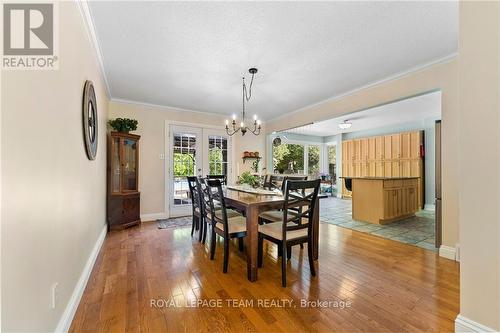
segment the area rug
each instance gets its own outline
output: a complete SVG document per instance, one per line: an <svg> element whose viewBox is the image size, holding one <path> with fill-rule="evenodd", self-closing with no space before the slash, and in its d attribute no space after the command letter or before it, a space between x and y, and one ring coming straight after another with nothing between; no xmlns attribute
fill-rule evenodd
<svg viewBox="0 0 500 333"><path fill-rule="evenodd" d="M158 224L158 228L160 229L177 228L182 228L191 227L192 225L192 216L182 216L184 217L180 217L165 219L160 219L156 220Z"/></svg>

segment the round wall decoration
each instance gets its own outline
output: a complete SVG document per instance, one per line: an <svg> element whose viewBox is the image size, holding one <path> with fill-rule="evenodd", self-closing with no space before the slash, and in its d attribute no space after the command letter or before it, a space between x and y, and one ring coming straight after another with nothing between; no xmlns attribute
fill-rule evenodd
<svg viewBox="0 0 500 333"><path fill-rule="evenodd" d="M98 142L98 127L97 104L93 85L92 81L87 80L84 87L83 104L83 128L84 138L87 155L90 160L94 160L96 156L97 152Z"/></svg>

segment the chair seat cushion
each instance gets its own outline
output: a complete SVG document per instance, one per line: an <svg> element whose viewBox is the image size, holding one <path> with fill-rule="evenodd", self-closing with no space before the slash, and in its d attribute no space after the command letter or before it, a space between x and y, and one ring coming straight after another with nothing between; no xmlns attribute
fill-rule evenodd
<svg viewBox="0 0 500 333"><path fill-rule="evenodd" d="M259 214L259 217L263 219L268 221L275 222L282 221L283 219L283 211L273 210L269 210L271 211L265 211ZM292 218L298 215L297 214L297 213L292 211L288 211L287 216L288 219Z"/></svg>
<svg viewBox="0 0 500 333"><path fill-rule="evenodd" d="M273 222L275 223L270 223L262 225L259 225L259 232L266 235L279 240L282 240L282 222ZM286 238L288 240L290 240L307 236L308 229L306 228L297 230L287 231ZM296 226L296 224L292 222L288 222L288 226Z"/></svg>
<svg viewBox="0 0 500 333"><path fill-rule="evenodd" d="M274 222L282 222L283 218L283 211L280 211L275 210L271 211L265 211L260 214L258 216L264 220ZM289 211L287 215L288 222L289 221L290 221L297 217L298 213L293 211ZM307 224L309 220L305 217L303 217L301 223L303 224ZM296 223L299 221L293 221Z"/></svg>
<svg viewBox="0 0 500 333"><path fill-rule="evenodd" d="M240 213L234 210L230 209L226 209L226 214L228 219L235 217L242 216ZM217 209L215 213L217 217L218 218L222 219L222 211L219 207L219 209Z"/></svg>
<svg viewBox="0 0 500 333"><path fill-rule="evenodd" d="M242 216L236 216L238 217L229 218L228 221L228 226L229 228L228 233L230 234L244 232L246 231L246 218ZM222 223L217 223L215 227L221 230L224 231L224 224Z"/></svg>

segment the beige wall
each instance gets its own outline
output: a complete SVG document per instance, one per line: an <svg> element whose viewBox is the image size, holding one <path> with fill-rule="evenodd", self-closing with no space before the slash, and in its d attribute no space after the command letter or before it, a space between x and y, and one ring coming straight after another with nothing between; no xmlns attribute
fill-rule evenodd
<svg viewBox="0 0 500 333"><path fill-rule="evenodd" d="M461 263L460 276L461 298L460 315L500 332L500 149L500 2L460 2L459 84L460 88L460 152L459 156L460 174L460 225Z"/></svg>
<svg viewBox="0 0 500 333"><path fill-rule="evenodd" d="M140 147L139 188L141 192L141 216L152 214L158 215L165 214L165 179L168 160L168 154L164 161L159 158L160 154L164 153L168 138L165 137L165 122L190 123L210 127L219 126L223 128L226 117L222 116L163 107L151 106L138 104L115 102L111 102L109 106L109 118L125 117L137 119L139 123L136 133L141 135ZM237 177L237 171L242 172L252 163L242 164L241 156L244 150L262 150L261 154L265 157L265 137L264 133L257 137L249 132L243 137L238 133L232 137L233 151L233 175ZM144 218L148 219L158 218L151 215Z"/></svg>
<svg viewBox="0 0 500 333"><path fill-rule="evenodd" d="M455 58L449 61L431 66L395 79L378 84L355 92L346 96L321 103L287 115L267 123L266 131L269 133L273 131L298 126L306 123L315 122L332 118L403 98L437 89L442 90L442 153L443 173L442 177L443 215L443 244L454 248L458 240L458 185L459 181L457 164L458 160L458 88L457 81L458 77L457 66L458 62Z"/></svg>
<svg viewBox="0 0 500 333"><path fill-rule="evenodd" d="M68 302L99 235L105 226L106 158L106 143L107 98L94 51L90 42L76 3L60 3L60 62L58 71L2 71L1 149L2 153L2 230L1 234L2 286L2 332L17 331L32 332L41 331L48 332L54 330ZM85 153L82 131L82 97L84 82L88 79L94 82L98 102L99 122L99 146L96 160L89 161ZM59 299L55 309L50 309L51 287L56 281L59 285Z"/></svg>

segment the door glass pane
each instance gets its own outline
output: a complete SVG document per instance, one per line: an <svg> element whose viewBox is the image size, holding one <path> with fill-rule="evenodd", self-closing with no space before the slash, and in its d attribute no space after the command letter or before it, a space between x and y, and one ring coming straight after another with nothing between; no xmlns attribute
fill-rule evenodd
<svg viewBox="0 0 500 333"><path fill-rule="evenodd" d="M173 189L174 205L184 205L191 204L191 201L187 179L187 176L193 176L197 174L195 173L196 167L196 134L190 133L173 133L173 140L174 144L173 149Z"/></svg>
<svg viewBox="0 0 500 333"><path fill-rule="evenodd" d="M273 168L275 173L296 174L303 174L304 170L304 146L299 144L288 144L284 143L276 147L273 147Z"/></svg>
<svg viewBox="0 0 500 333"><path fill-rule="evenodd" d="M111 171L112 173L112 192L120 192L120 179L121 175L120 160L119 152L120 146L120 138L113 138L112 149L113 149L112 160L112 166L113 170Z"/></svg>
<svg viewBox="0 0 500 333"><path fill-rule="evenodd" d="M310 176L314 179L318 177L319 173L320 159L320 147L315 145L312 145L308 146L308 172Z"/></svg>
<svg viewBox="0 0 500 333"><path fill-rule="evenodd" d="M123 188L125 191L130 190L137 190L136 159L137 141L129 139L124 139L124 165L123 170L124 174L123 183Z"/></svg>
<svg viewBox="0 0 500 333"><path fill-rule="evenodd" d="M228 146L226 137L211 135L208 138L208 151L209 175L227 175L227 171L228 155L227 150Z"/></svg>

